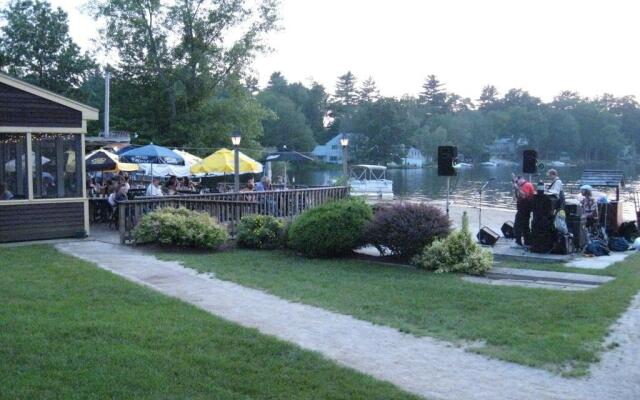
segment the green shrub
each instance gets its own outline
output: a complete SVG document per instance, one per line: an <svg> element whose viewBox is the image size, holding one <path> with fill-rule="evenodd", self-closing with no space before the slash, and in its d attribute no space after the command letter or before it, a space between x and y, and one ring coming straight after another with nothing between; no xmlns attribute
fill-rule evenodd
<svg viewBox="0 0 640 400"><path fill-rule="evenodd" d="M328 203L309 210L295 218L287 233L289 247L309 257L327 257L342 256L348 254L355 248L363 244L363 232L366 224L372 217L371 207L360 199L349 199Z"/></svg>
<svg viewBox="0 0 640 400"><path fill-rule="evenodd" d="M365 236L366 241L374 246L383 254L389 252L396 257L407 260L419 253L436 239L446 237L450 231L450 221L448 217L441 209L434 206L422 203L395 203L388 205L381 205L375 210L373 219L367 225Z"/></svg>
<svg viewBox="0 0 640 400"><path fill-rule="evenodd" d="M240 247L256 249L274 249L280 246L283 242L284 230L284 226L283 222L273 216L261 215L250 215L242 218L238 226L237 240Z"/></svg>
<svg viewBox="0 0 640 400"><path fill-rule="evenodd" d="M212 249L216 249L226 241L228 236L226 230L219 226L215 222L208 214L189 210L185 208L163 208L144 215L140 222L134 230L133 235L136 244L145 244L152 243L185 247Z"/></svg>
<svg viewBox="0 0 640 400"><path fill-rule="evenodd" d="M484 249L474 241L469 231L468 222L468 216L464 212L462 220L462 228L443 239L436 240L429 246L424 249L422 253L414 258L414 263L421 267L440 273L451 272L459 272L471 274L482 274L490 269L493 263L493 257L491 252Z"/></svg>

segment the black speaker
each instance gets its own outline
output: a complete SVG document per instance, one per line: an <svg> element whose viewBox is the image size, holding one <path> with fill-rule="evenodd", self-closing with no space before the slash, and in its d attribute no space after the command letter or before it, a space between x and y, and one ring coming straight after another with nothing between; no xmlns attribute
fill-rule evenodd
<svg viewBox="0 0 640 400"><path fill-rule="evenodd" d="M554 254L568 255L574 252L574 239L570 233L568 234L558 234L558 235L551 251Z"/></svg>
<svg viewBox="0 0 640 400"><path fill-rule="evenodd" d="M571 233L573 238L573 245L576 250L582 250L586 245L587 238L586 237L586 220L580 216L569 216L566 218L566 222L569 233Z"/></svg>
<svg viewBox="0 0 640 400"><path fill-rule="evenodd" d="M495 245L498 240L500 236L496 232L485 226L480 229L477 235L478 242L482 244L491 246Z"/></svg>
<svg viewBox="0 0 640 400"><path fill-rule="evenodd" d="M567 217L580 217L582 214L582 207L580 204L574 203L565 203L564 208Z"/></svg>
<svg viewBox="0 0 640 400"><path fill-rule="evenodd" d="M502 233L504 238L509 239L515 239L514 222L512 221L507 221L502 225L501 230Z"/></svg>
<svg viewBox="0 0 640 400"><path fill-rule="evenodd" d="M456 176L456 171L454 167L455 161L457 157L457 147L453 146L439 146L437 155L438 157L438 176Z"/></svg>
<svg viewBox="0 0 640 400"><path fill-rule="evenodd" d="M533 150L523 150L523 173L528 174L533 174L537 173L537 151Z"/></svg>

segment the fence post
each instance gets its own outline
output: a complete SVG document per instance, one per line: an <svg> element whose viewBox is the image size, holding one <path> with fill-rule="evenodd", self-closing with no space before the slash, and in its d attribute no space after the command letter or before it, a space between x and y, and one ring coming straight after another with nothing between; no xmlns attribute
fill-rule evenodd
<svg viewBox="0 0 640 400"><path fill-rule="evenodd" d="M118 206L118 224L120 239L120 244L125 244L126 240L126 211L127 205L125 201Z"/></svg>

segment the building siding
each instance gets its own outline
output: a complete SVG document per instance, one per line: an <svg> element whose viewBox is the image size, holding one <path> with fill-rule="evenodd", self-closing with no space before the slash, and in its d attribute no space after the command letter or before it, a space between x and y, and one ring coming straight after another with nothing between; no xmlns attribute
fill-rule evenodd
<svg viewBox="0 0 640 400"><path fill-rule="evenodd" d="M46 203L11 205L0 205L0 242L7 242L37 240L74 237L86 235L84 224L84 202L80 201L76 203Z"/></svg>
<svg viewBox="0 0 640 400"><path fill-rule="evenodd" d="M41 127L70 128L82 128L82 112L10 86L0 82L0 126L21 127Z"/></svg>

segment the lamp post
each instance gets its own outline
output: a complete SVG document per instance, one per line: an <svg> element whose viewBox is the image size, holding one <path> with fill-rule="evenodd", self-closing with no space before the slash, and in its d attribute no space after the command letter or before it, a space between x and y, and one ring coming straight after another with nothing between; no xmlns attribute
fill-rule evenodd
<svg viewBox="0 0 640 400"><path fill-rule="evenodd" d="M347 180L348 178L348 149L349 141L348 137L347 137L343 135L341 139L340 138L340 142L342 146L342 157L343 175Z"/></svg>
<svg viewBox="0 0 640 400"><path fill-rule="evenodd" d="M240 189L240 180L239 176L240 172L239 152L239 148L241 141L241 137L240 132L236 131L231 136L231 140L234 147L234 191L239 193Z"/></svg>

